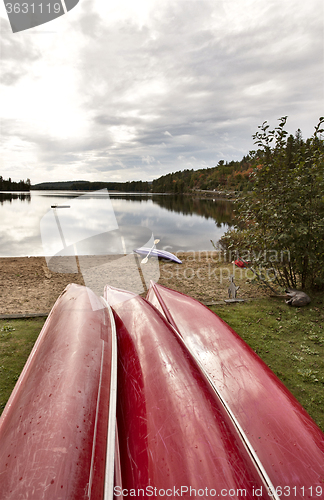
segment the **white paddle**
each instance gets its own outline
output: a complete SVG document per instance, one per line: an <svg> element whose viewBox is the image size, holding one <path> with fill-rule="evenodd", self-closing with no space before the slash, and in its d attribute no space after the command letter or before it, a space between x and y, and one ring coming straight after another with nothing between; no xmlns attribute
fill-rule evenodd
<svg viewBox="0 0 324 500"><path fill-rule="evenodd" d="M155 238L154 243L146 257L143 260L142 258L141 264L146 264L148 260L148 258L151 252L156 244L159 243L160 239L156 239Z"/></svg>

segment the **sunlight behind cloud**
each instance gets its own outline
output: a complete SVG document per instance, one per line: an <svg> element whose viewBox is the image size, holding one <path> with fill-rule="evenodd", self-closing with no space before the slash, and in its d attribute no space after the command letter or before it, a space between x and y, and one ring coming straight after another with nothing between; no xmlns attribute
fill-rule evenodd
<svg viewBox="0 0 324 500"><path fill-rule="evenodd" d="M159 2L155 0L108 2L104 0L82 0L71 13L53 21L50 33L43 28L12 34L5 19L1 18L2 72L1 89L2 147L2 175L14 177L12 169L22 178L30 177L32 183L73 178L88 180L150 180L171 171L215 165L220 160L240 160L253 146L252 136L260 122L288 115L291 134L300 126L304 135L309 137L318 118L320 105L323 101L323 4L321 0L313 0L312 4L301 0L273 1L182 0Z"/></svg>
<svg viewBox="0 0 324 500"><path fill-rule="evenodd" d="M114 144L110 147L114 148L119 144L128 143L134 140L136 136L135 135L135 131L134 127L128 127L124 125L119 125L121 126L114 126L110 127L109 131L112 137L113 142L118 144Z"/></svg>
<svg viewBox="0 0 324 500"><path fill-rule="evenodd" d="M117 2L107 2L107 0L98 0L96 10L99 13L100 17L109 23L114 23L126 20L130 20L140 26L146 24L152 13L160 3L156 0L140 0L136 2L132 0L120 0Z"/></svg>

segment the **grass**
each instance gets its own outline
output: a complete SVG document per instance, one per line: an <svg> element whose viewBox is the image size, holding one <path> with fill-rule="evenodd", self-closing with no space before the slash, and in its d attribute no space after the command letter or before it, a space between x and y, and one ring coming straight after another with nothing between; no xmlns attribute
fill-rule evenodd
<svg viewBox="0 0 324 500"><path fill-rule="evenodd" d="M21 372L44 323L45 318L32 318L34 319L12 320L8 321L0 320L0 414L1 414Z"/></svg>
<svg viewBox="0 0 324 500"><path fill-rule="evenodd" d="M314 298L309 306L301 308L292 308L275 298L265 299L237 304L214 306L210 308L229 324L251 347L255 351L280 379L306 410L324 432L324 311L324 295L322 294Z"/></svg>
<svg viewBox="0 0 324 500"><path fill-rule="evenodd" d="M288 307L285 303L275 298L265 299L259 299L254 301L235 304L214 306L210 308L227 322L257 353L282 381L312 417L320 428L324 431L324 309L324 293L314 298L309 306L300 309ZM7 401L42 327L44 322L43 318L35 318L26 320L14 320L6 321L0 320L0 413L2 412Z"/></svg>

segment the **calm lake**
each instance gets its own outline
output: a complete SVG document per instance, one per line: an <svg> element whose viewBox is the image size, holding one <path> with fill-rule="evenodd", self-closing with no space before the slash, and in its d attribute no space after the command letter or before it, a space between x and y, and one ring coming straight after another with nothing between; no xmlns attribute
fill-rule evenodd
<svg viewBox="0 0 324 500"><path fill-rule="evenodd" d="M217 241L232 223L232 203L226 200L214 199L194 199L188 196L112 193L104 190L86 193L61 191L32 191L28 193L0 193L0 257L55 255L60 254L68 255L75 252L82 255L131 252L135 247L151 245L156 238L161 241L155 246L172 252L183 251L213 250L210 240Z"/></svg>

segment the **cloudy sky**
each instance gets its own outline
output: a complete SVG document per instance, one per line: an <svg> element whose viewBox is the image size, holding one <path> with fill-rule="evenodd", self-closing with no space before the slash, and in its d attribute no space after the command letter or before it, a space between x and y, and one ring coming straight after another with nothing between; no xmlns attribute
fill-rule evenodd
<svg viewBox="0 0 324 500"><path fill-rule="evenodd" d="M311 136L319 116L324 115L323 0L162 0L80 0L79 4L66 15L39 27L13 34L4 7L1 2L1 176L15 180L30 178L32 183L60 180L151 180L171 171L215 166L220 159L240 159L253 148L252 135L264 120L275 126L279 117L288 115L287 131L294 133L300 127L304 138Z"/></svg>

